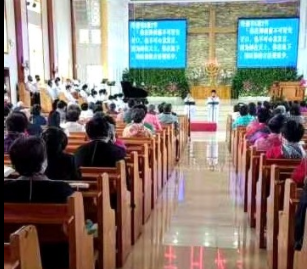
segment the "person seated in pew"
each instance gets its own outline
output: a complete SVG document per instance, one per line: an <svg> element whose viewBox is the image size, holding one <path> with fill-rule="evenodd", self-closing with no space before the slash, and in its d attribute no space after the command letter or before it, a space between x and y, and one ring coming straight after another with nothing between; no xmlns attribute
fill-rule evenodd
<svg viewBox="0 0 307 269"><path fill-rule="evenodd" d="M274 109L273 114L276 115L280 114L286 116L287 116L287 111L285 106L283 105L279 105Z"/></svg>
<svg viewBox="0 0 307 269"><path fill-rule="evenodd" d="M300 104L300 112L303 113L307 113L307 102L306 101L302 101Z"/></svg>
<svg viewBox="0 0 307 269"><path fill-rule="evenodd" d="M63 130L55 127L50 127L42 134L42 138L46 145L48 165L45 173L47 177L53 180L70 181L76 181L81 179L80 171L78 169L76 165L75 159L73 155L65 153L65 150L68 144L68 140L67 136Z"/></svg>
<svg viewBox="0 0 307 269"><path fill-rule="evenodd" d="M304 124L305 122L305 120L303 116L301 115L300 106L296 104L293 104L290 110L290 119L296 121L297 123Z"/></svg>
<svg viewBox="0 0 307 269"><path fill-rule="evenodd" d="M66 113L67 103L63 101L59 100L55 100L52 105L52 110L49 115L48 118L48 126L51 127L56 127L60 128L61 123L66 121Z"/></svg>
<svg viewBox="0 0 307 269"><path fill-rule="evenodd" d="M269 127L268 129L267 123L270 118L270 113L267 109L263 108L262 108L258 110L257 115L257 119L249 124L247 127L246 137L249 142L253 144L254 144L256 140L261 138L263 137L267 137L270 132Z"/></svg>
<svg viewBox="0 0 307 269"><path fill-rule="evenodd" d="M157 115L156 111L154 110L156 109L155 105L149 105L148 107L148 111L145 117L144 122L150 124L152 126L153 126L155 132L158 131L162 131L162 127Z"/></svg>
<svg viewBox="0 0 307 269"><path fill-rule="evenodd" d="M300 202L298 206L296 214L295 233L295 250L299 251L302 249L303 245L304 235L307 231L304 230L306 214L307 206L307 176L305 173L305 179L302 196L301 197Z"/></svg>
<svg viewBox="0 0 307 269"><path fill-rule="evenodd" d="M300 185L304 183L304 180L306 180L307 174L307 157L304 157L301 163L294 171L291 178L298 184Z"/></svg>
<svg viewBox="0 0 307 269"><path fill-rule="evenodd" d="M243 127L244 127L248 126L251 122L255 120L254 116L251 116L249 113L249 109L247 105L244 105L240 106L240 117L237 118L233 123L232 128L235 129L240 126Z"/></svg>
<svg viewBox="0 0 307 269"><path fill-rule="evenodd" d="M286 158L287 159L301 159L306 156L306 153L300 142L303 137L305 131L303 125L292 120L288 120L283 126L281 131L283 139L282 145L280 146L274 147L269 149L266 154L266 157L272 159Z"/></svg>
<svg viewBox="0 0 307 269"><path fill-rule="evenodd" d="M134 109L141 109L145 112L144 125L146 128L150 130L152 134L155 134L155 129L153 125L148 122L145 121L146 116L148 113L148 109L146 105L142 104L139 104L135 106Z"/></svg>
<svg viewBox="0 0 307 269"><path fill-rule="evenodd" d="M34 105L32 108L31 112L32 116L32 120L33 124L41 126L41 127L47 125L47 121L46 118L41 115L41 106L39 105Z"/></svg>
<svg viewBox="0 0 307 269"><path fill-rule="evenodd" d="M110 132L110 127L108 122L104 117L94 116L94 118L87 123L86 127L86 131L87 135L91 141L88 143L80 147L75 154L76 163L78 168L83 167L116 167L117 162L125 159L126 155L126 150L123 148L113 144L111 141Z"/></svg>
<svg viewBox="0 0 307 269"><path fill-rule="evenodd" d="M90 119L94 116L93 110L89 108L89 104L85 103L84 102L81 106L81 110L80 119L82 121L86 121Z"/></svg>
<svg viewBox="0 0 307 269"><path fill-rule="evenodd" d="M115 110L117 110L117 107L115 103L111 103L108 107L109 108L107 112L108 115L113 116L117 116L119 113Z"/></svg>
<svg viewBox="0 0 307 269"><path fill-rule="evenodd" d="M18 138L26 136L26 130L28 126L28 121L26 116L21 112L12 112L8 117L5 124L6 124L7 133L4 137L4 154L8 154L11 146L15 140L19 139Z"/></svg>
<svg viewBox="0 0 307 269"><path fill-rule="evenodd" d="M158 118L161 124L164 125L168 125L173 124L177 133L179 132L179 120L177 116L172 111L172 105L170 104L165 104L163 108L163 113L158 116Z"/></svg>
<svg viewBox="0 0 307 269"><path fill-rule="evenodd" d="M268 123L268 127L270 131L270 133L268 136L262 137L256 140L255 144L257 152L258 151L266 151L271 148L273 147L277 147L281 146L282 142L281 129L285 123L286 117L282 115L275 115Z"/></svg>
<svg viewBox="0 0 307 269"><path fill-rule="evenodd" d="M21 137L15 141L10 149L10 158L15 170L19 173L20 177L18 180L8 180L4 181L4 202L11 203L66 203L68 197L72 195L74 191L69 185L63 182L57 182L49 180L45 173L48 165L46 148L45 143L42 139L35 137Z"/></svg>
<svg viewBox="0 0 307 269"><path fill-rule="evenodd" d="M8 180L4 181L4 203L29 203L52 204L59 204L66 203L69 196L73 195L74 191L67 183L59 181L52 181L46 176L45 171L47 167L47 157L45 144L42 139L34 137L30 137L28 138L20 138L14 142L10 150L10 157L15 170L20 174L20 178L17 180ZM41 252L43 267L47 269L68 268L69 266L69 255L67 244L49 244L47 245L41 245Z"/></svg>
<svg viewBox="0 0 307 269"><path fill-rule="evenodd" d="M158 105L158 115L162 114L164 111L164 107L166 104L167 103L163 102L162 103Z"/></svg>
<svg viewBox="0 0 307 269"><path fill-rule="evenodd" d="M136 101L134 99L130 99L128 102L128 107L127 111L124 112L123 118L124 122L128 124L131 123L132 120L131 117L132 110L136 104Z"/></svg>
<svg viewBox="0 0 307 269"><path fill-rule="evenodd" d="M67 134L72 133L85 132L85 130L84 126L79 123L80 117L81 112L79 106L78 108L74 107L72 107L68 109L66 118L67 122L61 126L65 131Z"/></svg>
<svg viewBox="0 0 307 269"><path fill-rule="evenodd" d="M113 117L109 116L110 115L106 115L100 114L102 115L96 114L95 117L100 116L104 118L105 118L109 125L110 129L110 140L113 144L123 148L126 150L127 149L125 143L121 140L117 138L116 129L116 123Z"/></svg>
<svg viewBox="0 0 307 269"><path fill-rule="evenodd" d="M249 115L250 115L256 119L257 115L257 105L253 102L252 102L248 104L248 111Z"/></svg>
<svg viewBox="0 0 307 269"><path fill-rule="evenodd" d="M145 126L144 121L146 114L144 110L145 109L138 108L134 108L132 111L131 117L132 121L133 122L128 125L127 125L123 132L123 137L126 138L136 138L138 137L149 138L153 137L153 134L151 130Z"/></svg>

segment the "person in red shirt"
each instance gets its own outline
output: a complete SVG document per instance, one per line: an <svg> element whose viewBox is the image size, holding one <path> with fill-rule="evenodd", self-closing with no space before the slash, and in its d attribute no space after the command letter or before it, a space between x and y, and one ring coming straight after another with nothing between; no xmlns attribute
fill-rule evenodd
<svg viewBox="0 0 307 269"><path fill-rule="evenodd" d="M305 157L302 161L300 165L295 169L292 175L292 178L297 184L302 185L307 178L307 157Z"/></svg>
<svg viewBox="0 0 307 269"><path fill-rule="evenodd" d="M282 135L283 141L281 146L274 147L267 151L266 156L267 158L274 159L284 158L287 159L301 159L305 157L306 156L306 152L302 146L300 142L303 137L305 131L303 125L295 121L291 120L288 120L284 125L282 129Z"/></svg>

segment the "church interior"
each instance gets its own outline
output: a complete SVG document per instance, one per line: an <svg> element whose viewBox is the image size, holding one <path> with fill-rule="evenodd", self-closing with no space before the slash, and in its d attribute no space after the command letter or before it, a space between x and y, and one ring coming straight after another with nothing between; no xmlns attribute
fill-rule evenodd
<svg viewBox="0 0 307 269"><path fill-rule="evenodd" d="M307 259L307 0L4 0L4 269L302 269L306 269Z"/></svg>

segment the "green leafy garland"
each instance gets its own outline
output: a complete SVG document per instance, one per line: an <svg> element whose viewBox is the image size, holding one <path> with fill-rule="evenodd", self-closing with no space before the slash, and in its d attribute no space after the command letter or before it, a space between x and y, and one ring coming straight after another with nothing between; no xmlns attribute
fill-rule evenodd
<svg viewBox="0 0 307 269"><path fill-rule="evenodd" d="M237 98L240 96L268 96L269 90L273 83L277 81L300 81L303 76L299 76L295 68L254 68L252 69L238 69L233 79L232 84L232 98Z"/></svg>

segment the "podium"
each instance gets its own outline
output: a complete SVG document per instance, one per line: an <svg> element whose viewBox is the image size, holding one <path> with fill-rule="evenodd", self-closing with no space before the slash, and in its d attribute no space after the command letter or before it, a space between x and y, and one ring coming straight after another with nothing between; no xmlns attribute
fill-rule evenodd
<svg viewBox="0 0 307 269"><path fill-rule="evenodd" d="M286 99L284 100L291 101L303 101L305 97L305 88L301 86L299 81L294 81L296 82L284 82L274 83L270 90L270 94L271 98Z"/></svg>

